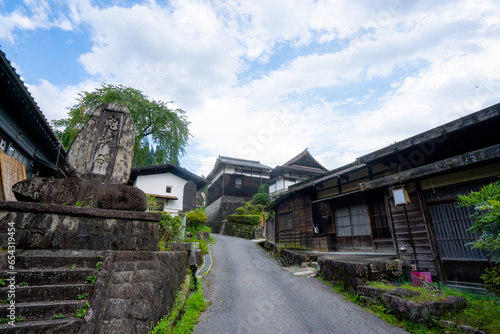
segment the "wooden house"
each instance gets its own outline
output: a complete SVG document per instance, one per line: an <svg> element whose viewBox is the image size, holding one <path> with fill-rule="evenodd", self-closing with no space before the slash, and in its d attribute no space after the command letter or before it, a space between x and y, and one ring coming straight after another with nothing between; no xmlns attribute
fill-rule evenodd
<svg viewBox="0 0 500 334"><path fill-rule="evenodd" d="M258 187L269 182L271 168L262 164L258 161L219 156L217 159L213 169L206 178L210 183L207 190L207 204L206 213L208 218L207 222L220 222L224 220L227 215L236 213L236 208L242 205L258 192Z"/></svg>
<svg viewBox="0 0 500 334"><path fill-rule="evenodd" d="M392 248L399 258L420 271L429 271L435 279L445 282L467 282L473 284L482 282L479 277L490 264L487 256L483 251L470 248L467 244L476 237L467 230L473 223L470 217L471 209L457 207L456 200L458 195L467 193L500 178L500 104L495 105L358 158L356 162L332 171L317 179L290 187L289 191L274 201L269 207L276 211L275 220L272 224L274 242L279 246L334 251L344 250L387 251Z"/></svg>
<svg viewBox="0 0 500 334"><path fill-rule="evenodd" d="M196 208L196 204L197 192L209 182L205 179L196 175L181 167L170 164L163 164L165 165L148 166L132 168L130 180L133 185L142 190L149 195L155 197L159 211L164 211L173 214L190 211Z"/></svg>
<svg viewBox="0 0 500 334"><path fill-rule="evenodd" d="M310 153L307 149L302 152L287 162L280 166L276 166L270 173L269 189L269 193L272 198L276 197L288 190L288 187L297 183L310 180L329 171L317 161Z"/></svg>
<svg viewBox="0 0 500 334"><path fill-rule="evenodd" d="M16 200L10 190L12 185L24 177L41 176L49 176L62 177L61 166L65 164L66 151L61 145L57 137L22 81L3 52L0 51L0 174L0 200Z"/></svg>

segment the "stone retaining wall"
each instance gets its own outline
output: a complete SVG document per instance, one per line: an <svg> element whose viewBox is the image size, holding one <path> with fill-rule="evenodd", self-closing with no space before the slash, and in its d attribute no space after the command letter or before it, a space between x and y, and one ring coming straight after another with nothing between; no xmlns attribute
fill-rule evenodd
<svg viewBox="0 0 500 334"><path fill-rule="evenodd" d="M156 252L129 252L117 251L115 252L105 252L103 260L103 265L90 300L90 308L87 312L79 334L104 333L112 333L123 334L128 333L147 334L162 317L170 312L177 293L187 274L187 257L185 251Z"/></svg>
<svg viewBox="0 0 500 334"><path fill-rule="evenodd" d="M57 205L22 202L0 202L0 247L7 248L8 235L7 230L9 223L14 222L16 230L15 237L16 249L44 249L107 250L139 250L156 251L158 246L158 227L157 222L161 220L161 214L141 212L113 210Z"/></svg>
<svg viewBox="0 0 500 334"><path fill-rule="evenodd" d="M386 280L393 281L403 274L402 260L381 260L357 262L345 261L323 257L319 257L318 262L320 269L320 275L326 279L326 280L342 284L345 287L353 291L356 291L357 287L364 285L368 281L373 281Z"/></svg>

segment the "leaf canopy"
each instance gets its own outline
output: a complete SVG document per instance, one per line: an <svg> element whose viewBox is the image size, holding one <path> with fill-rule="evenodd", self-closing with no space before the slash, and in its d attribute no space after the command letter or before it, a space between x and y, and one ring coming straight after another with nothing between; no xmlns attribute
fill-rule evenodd
<svg viewBox="0 0 500 334"><path fill-rule="evenodd" d="M143 166L169 163L178 164L179 160L185 153L185 148L191 135L188 128L190 123L187 119L186 113L181 109L169 109L166 102L151 100L139 90L121 85L106 84L92 92L81 92L78 96L77 103L69 109L68 118L52 121L52 125L56 128L56 133L67 150L70 145L96 108L103 103L117 103L127 106L130 111L135 127L136 134L135 141L133 166Z"/></svg>

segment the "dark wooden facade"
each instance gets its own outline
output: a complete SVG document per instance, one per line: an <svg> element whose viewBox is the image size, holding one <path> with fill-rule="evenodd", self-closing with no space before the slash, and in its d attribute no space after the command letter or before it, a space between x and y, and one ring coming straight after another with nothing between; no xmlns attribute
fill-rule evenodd
<svg viewBox="0 0 500 334"><path fill-rule="evenodd" d="M57 137L20 78L3 52L0 51L0 149L20 162L25 168L27 177L38 176L49 176L62 177L61 167L65 164L66 152L59 142Z"/></svg>
<svg viewBox="0 0 500 334"><path fill-rule="evenodd" d="M233 197L238 197L245 201L249 199L258 192L258 187L268 182L271 168L261 164L257 161L220 156L217 159L214 167L207 177L207 180L211 183L207 189L207 207L224 196Z"/></svg>
<svg viewBox="0 0 500 334"><path fill-rule="evenodd" d="M207 203L211 204L217 199L223 196L229 196L242 197L246 199L249 199L258 192L258 187L263 184L262 178L235 174L223 174L208 188L207 195Z"/></svg>
<svg viewBox="0 0 500 334"><path fill-rule="evenodd" d="M276 210L275 240L279 246L335 251L348 250L392 251L406 263L407 267L430 272L434 279L447 282L481 283L480 276L490 264L484 251L471 249L467 244L477 237L468 231L473 222L470 218L471 209L457 207L456 200L458 195L466 194L500 178L500 103L359 158L356 162L332 171L313 181L292 186L289 191L274 201L269 207ZM280 230L280 219L287 217L279 214L291 209L299 211L293 216L291 228ZM404 188L408 195L408 203L396 205L393 194L393 188Z"/></svg>

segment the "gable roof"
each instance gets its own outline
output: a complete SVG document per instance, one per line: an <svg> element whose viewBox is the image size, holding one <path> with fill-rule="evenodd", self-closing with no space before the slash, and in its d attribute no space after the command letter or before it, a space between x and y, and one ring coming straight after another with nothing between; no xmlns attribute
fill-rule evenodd
<svg viewBox="0 0 500 334"><path fill-rule="evenodd" d="M310 153L307 148L306 149L290 160L280 166L276 166L271 172L271 178L277 177L280 173L285 171L304 174L311 175L320 175L328 172L328 169L321 165Z"/></svg>
<svg viewBox="0 0 500 334"><path fill-rule="evenodd" d="M284 166L291 167L298 167L311 168L320 169L324 171L328 171L328 169L326 168L317 161L310 153L307 148L306 149L290 160L282 165L280 166L282 167L286 167Z"/></svg>
<svg viewBox="0 0 500 334"><path fill-rule="evenodd" d="M186 169L172 164L164 164L162 165L156 165L150 166L136 167L132 168L131 173L130 180L134 183L139 175L153 175L160 174L171 173L179 177L189 181L193 181L199 190L209 182L204 178L200 177L195 174L190 172Z"/></svg>
<svg viewBox="0 0 500 334"><path fill-rule="evenodd" d="M222 156L219 155L214 166L214 167L207 177L207 180L211 180L220 168L224 165L232 165L260 169L264 171L271 171L272 169L271 167L261 164L259 161L242 159L230 157Z"/></svg>

